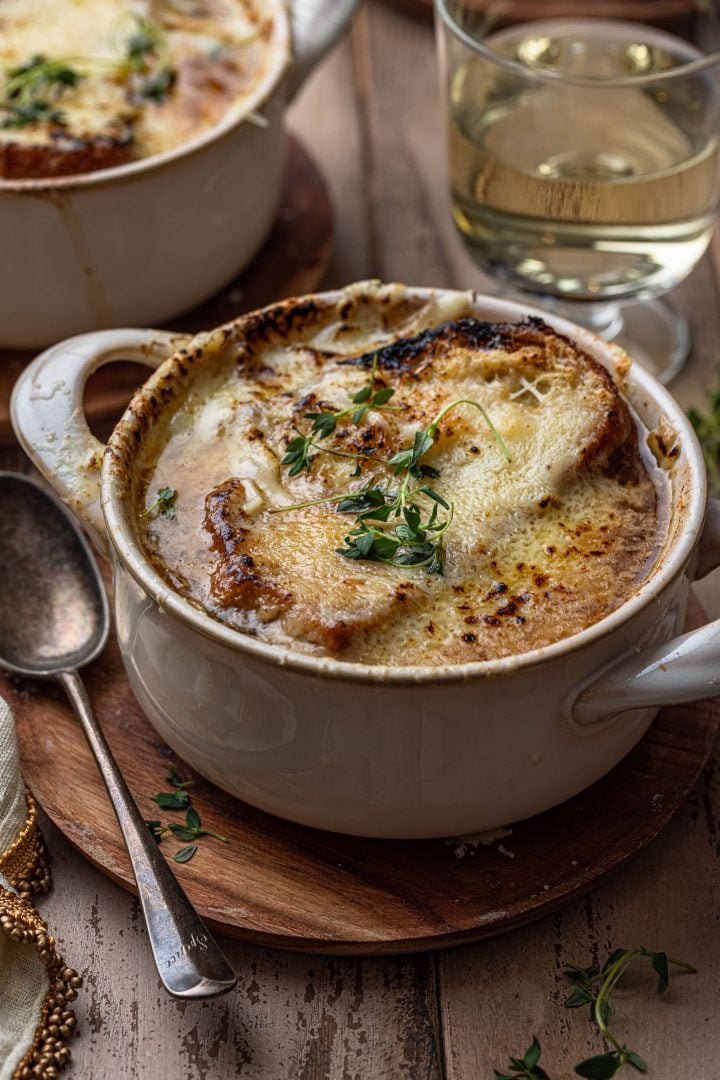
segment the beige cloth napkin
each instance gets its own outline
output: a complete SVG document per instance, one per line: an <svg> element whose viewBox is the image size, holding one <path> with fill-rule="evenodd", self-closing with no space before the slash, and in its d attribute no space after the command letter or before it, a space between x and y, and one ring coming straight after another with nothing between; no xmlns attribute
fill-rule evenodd
<svg viewBox="0 0 720 1080"><path fill-rule="evenodd" d="M69 1005L75 998L81 981L76 972L66 966L46 925L32 905L32 896L49 890L50 881L45 848L37 826L37 808L22 783L13 717L7 704L0 697L0 1080L54 1079L71 1058L67 1041L75 1029L75 1017Z"/></svg>

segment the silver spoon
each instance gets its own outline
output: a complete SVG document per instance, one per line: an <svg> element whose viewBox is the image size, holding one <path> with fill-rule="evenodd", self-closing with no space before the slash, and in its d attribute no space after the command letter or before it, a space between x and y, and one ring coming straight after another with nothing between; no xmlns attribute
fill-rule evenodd
<svg viewBox="0 0 720 1080"><path fill-rule="evenodd" d="M77 669L97 658L107 642L110 618L106 592L87 542L61 505L36 483L19 474L0 472L0 666L13 674L29 678L55 679L63 686L80 721L108 791L128 851L158 973L167 992L179 998L205 998L230 991L236 983L235 973L186 897L139 812L100 729Z"/></svg>

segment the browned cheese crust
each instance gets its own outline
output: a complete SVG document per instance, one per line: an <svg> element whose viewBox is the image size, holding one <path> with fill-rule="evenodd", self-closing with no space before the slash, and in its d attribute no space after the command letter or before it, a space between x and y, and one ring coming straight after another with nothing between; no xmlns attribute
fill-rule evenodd
<svg viewBox="0 0 720 1080"><path fill-rule="evenodd" d="M335 331L314 332L315 313L296 309L262 313L249 326L226 374L181 408L147 472L139 513L144 543L156 567L174 587L226 623L266 640L320 655L390 665L459 663L520 653L555 641L590 625L622 603L649 572L658 551L663 481L644 447L644 438L611 376L598 362L537 319L518 324L489 324L467 317L398 337L385 325L373 327L372 348L358 348L354 322L337 313ZM337 553L355 520L328 503L286 511L279 507L321 499L388 476L381 462L412 443L413 433L428 424L444 405L460 397L483 402L512 452L507 464L475 409L456 407L442 421L426 459L440 474L432 484L456 509L447 535L444 574L344 558ZM311 470L291 479L279 462L297 431L310 429L304 413L343 409L366 380L375 357L377 386L393 387L395 410L371 410L358 425L344 420L326 445L337 453L316 452ZM172 521L141 509L152 504L154 491L168 485L179 491ZM362 478L351 478L353 462L337 454L363 454Z"/></svg>
<svg viewBox="0 0 720 1080"><path fill-rule="evenodd" d="M0 179L11 181L85 174L167 151L200 135L255 91L270 59L273 22L258 0L189 0L180 6L165 0L129 5L123 0L2 0L0 14ZM63 63L74 72L78 80L74 86L40 85L35 100L50 106L54 117L19 124L3 102L9 74L37 57ZM128 40L148 35L157 37L158 45L146 52L134 68L127 60ZM145 92L164 71L171 80L165 90Z"/></svg>

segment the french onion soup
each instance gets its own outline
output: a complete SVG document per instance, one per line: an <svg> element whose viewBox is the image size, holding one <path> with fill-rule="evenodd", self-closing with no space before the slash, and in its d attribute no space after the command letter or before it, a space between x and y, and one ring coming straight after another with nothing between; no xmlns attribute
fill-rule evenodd
<svg viewBox="0 0 720 1080"><path fill-rule="evenodd" d="M0 7L0 178L12 180L76 174L114 166L166 151L197 136L247 99L259 84L269 64L274 5L257 0L2 0ZM250 120L262 125L264 117L253 114Z"/></svg>
<svg viewBox="0 0 720 1080"><path fill-rule="evenodd" d="M312 655L390 666L457 664L519 654L568 637L603 618L631 596L656 562L665 525L667 476L647 447L647 433L632 413L612 375L578 346L536 318L512 325L481 322L470 315L466 294L434 294L431 300L411 298L399 287L365 286L345 291L337 304L313 298L267 309L193 344L180 359L184 391L161 409L142 458L135 518L148 559L171 588L238 632Z"/></svg>

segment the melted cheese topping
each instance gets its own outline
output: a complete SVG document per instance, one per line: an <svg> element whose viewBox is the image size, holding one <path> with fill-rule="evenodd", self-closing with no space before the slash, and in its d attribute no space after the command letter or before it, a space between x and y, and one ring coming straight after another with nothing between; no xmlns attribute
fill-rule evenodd
<svg viewBox="0 0 720 1080"><path fill-rule="evenodd" d="M188 141L219 121L230 108L241 107L268 69L271 33L277 5L254 0L2 0L0 7L0 65L6 69L22 64L37 55L64 61L83 76L77 86L65 89L52 103L65 116L63 126L35 123L0 130L0 144L51 151L63 136L78 140L109 139L131 143L133 157L140 158L163 152ZM129 39L139 31L138 18L149 20L162 37L162 54L149 59L149 72L137 74L121 69ZM156 101L140 93L140 84L166 64L174 72L174 83L162 101ZM43 175L42 160L33 162L31 175Z"/></svg>
<svg viewBox="0 0 720 1080"><path fill-rule="evenodd" d="M516 654L559 640L597 621L625 601L649 572L657 556L664 525L666 479L644 448L645 437L607 371L541 323L497 327L466 318L469 298L456 293L447 300L407 307L400 302L369 315L361 300L332 313L304 310L275 324L262 312L244 339L232 342L192 382L188 393L152 442L137 505L138 528L150 560L175 589L239 631L310 653L384 665L451 664ZM478 401L486 408L513 456L507 463L476 409L460 405L445 417L425 461L440 472L431 484L455 509L447 534L444 574L344 558L335 552L356 521L329 503L274 513L280 508L385 481L389 471L380 462L413 443L414 432L428 424L443 406L461 397ZM349 459L318 452L310 470L291 478L280 462L291 439L310 430L305 412L347 408L366 381L375 354L378 384L394 388L393 410L371 410L357 426L348 417L322 445L347 455L372 448L357 480ZM178 491L172 520L149 509L166 485Z"/></svg>

